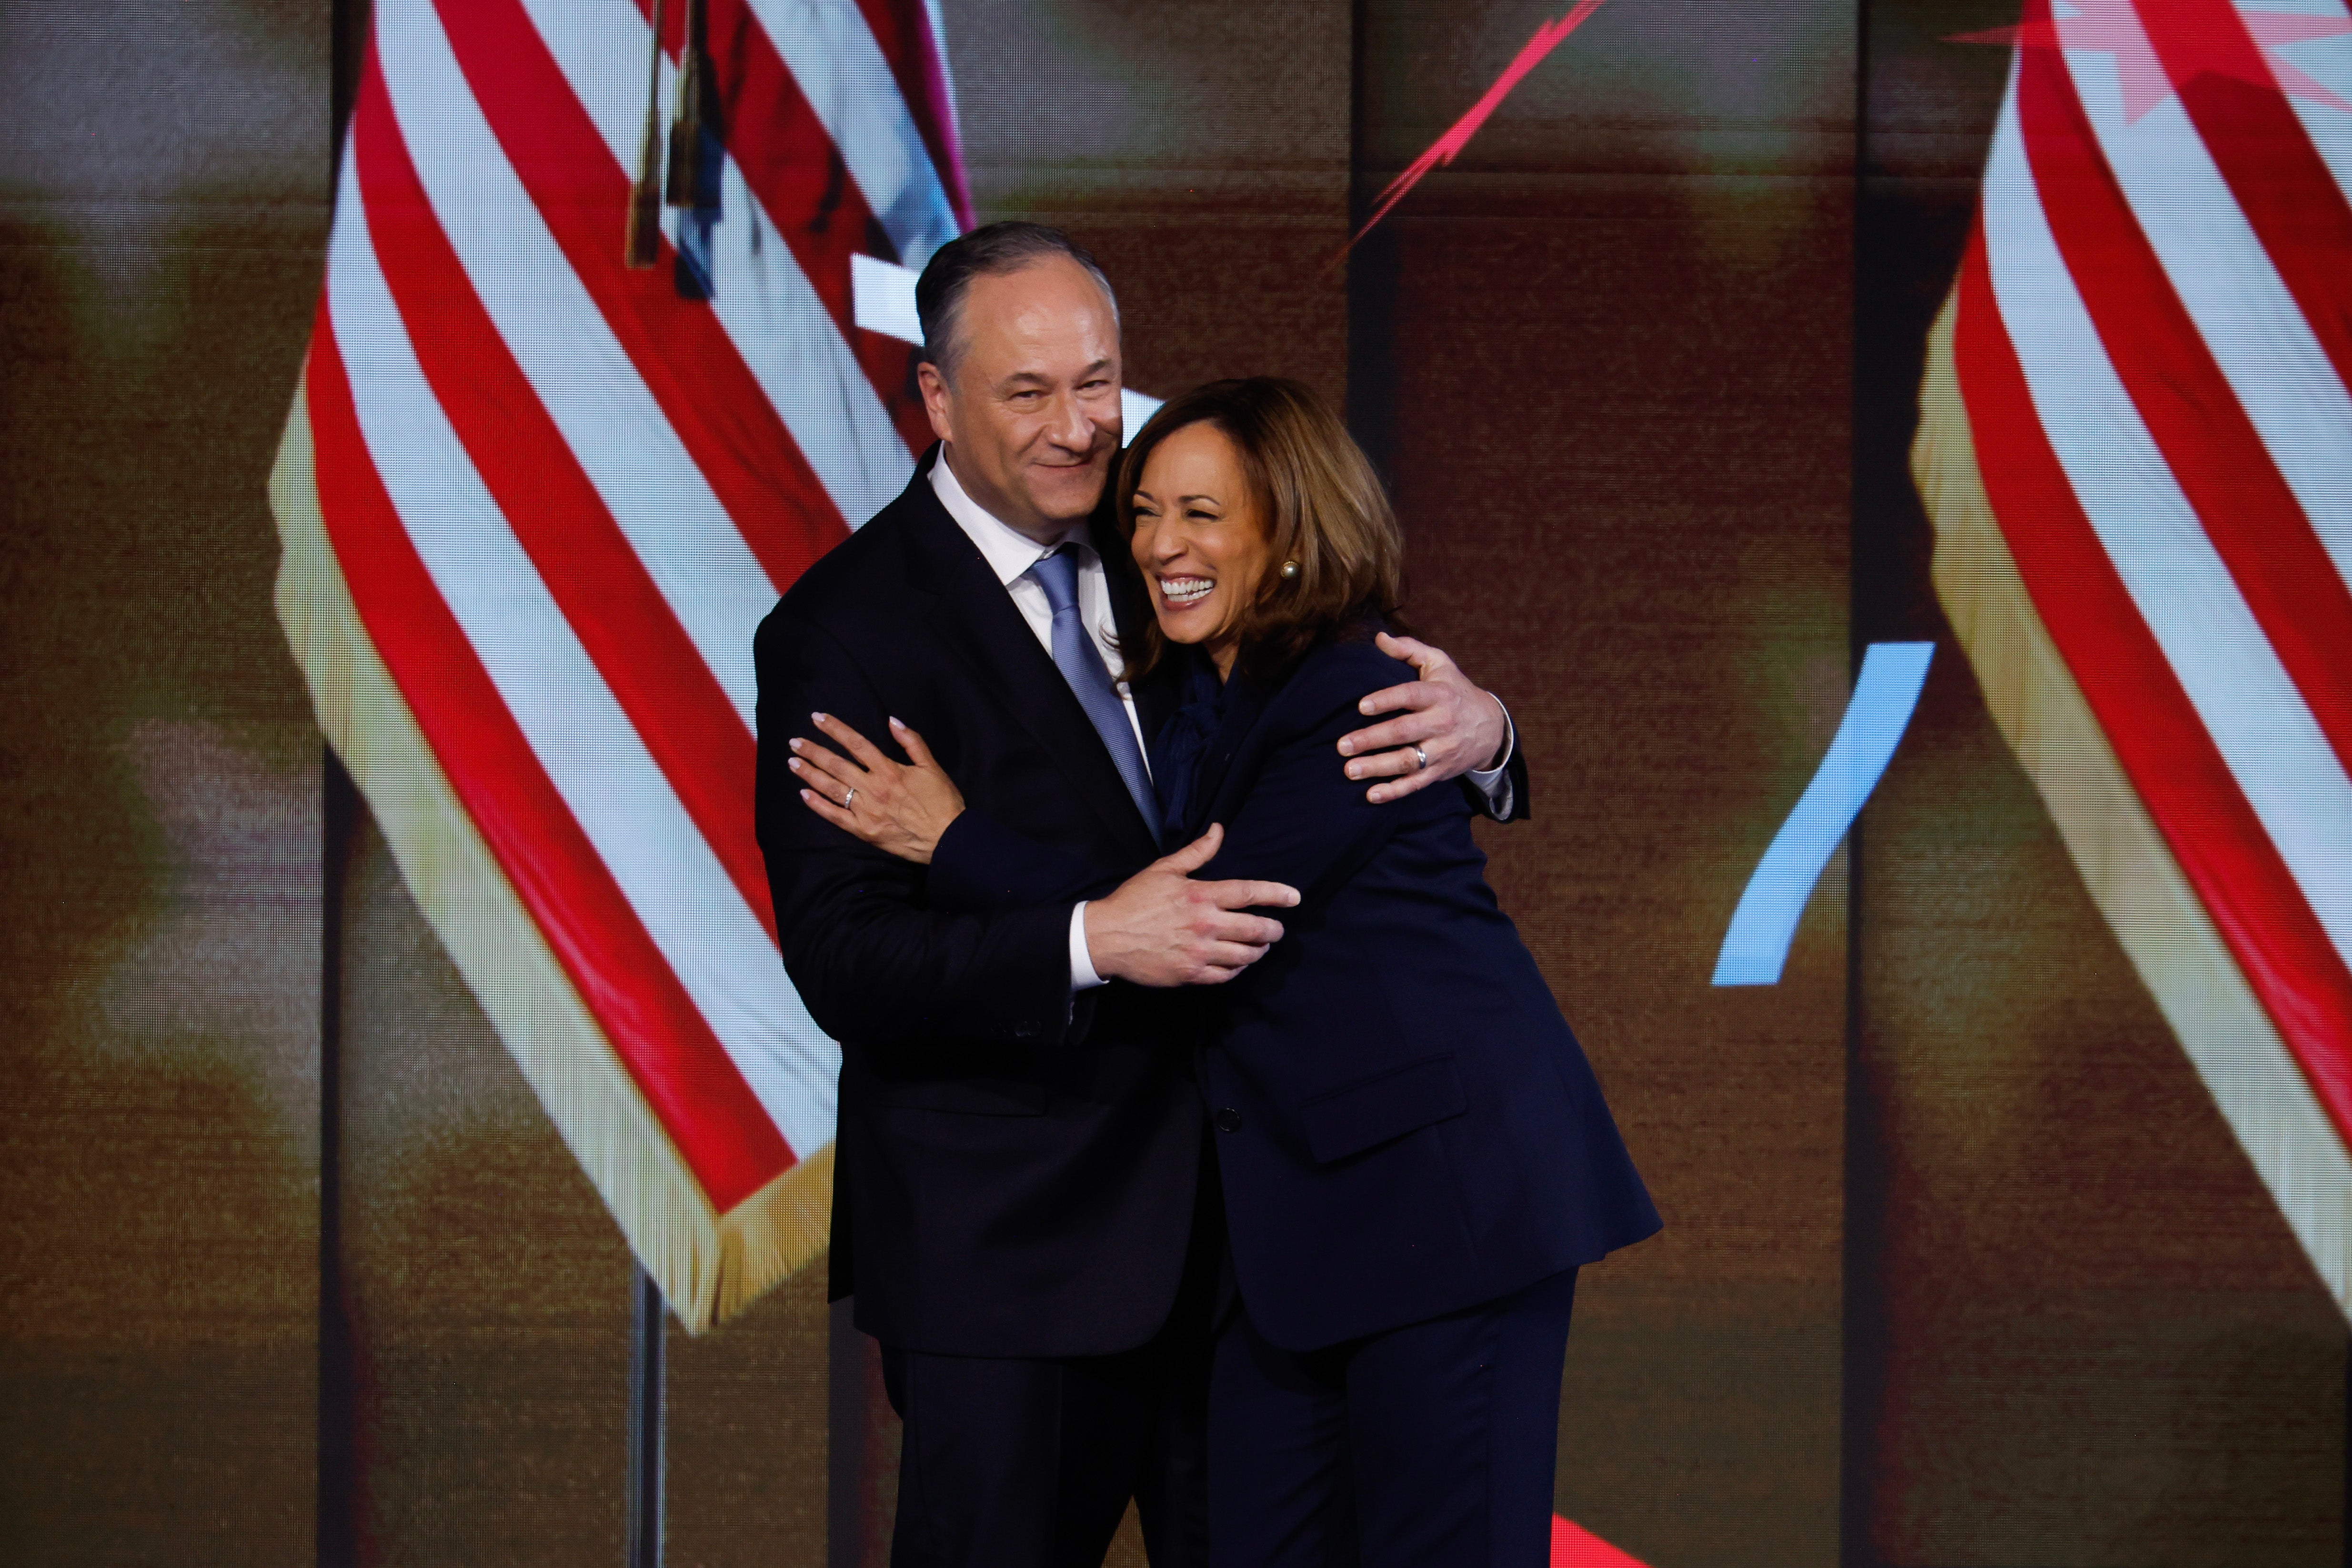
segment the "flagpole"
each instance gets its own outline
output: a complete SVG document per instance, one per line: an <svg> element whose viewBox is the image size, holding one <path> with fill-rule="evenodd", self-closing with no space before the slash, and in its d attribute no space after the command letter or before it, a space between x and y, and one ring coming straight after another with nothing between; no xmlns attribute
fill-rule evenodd
<svg viewBox="0 0 2352 1568"><path fill-rule="evenodd" d="M357 787L331 745L320 744L321 851L319 1046L317 1349L314 1424L314 1556L319 1568L348 1568L357 1560L359 1489L353 1338L342 1268L341 1035L345 895L352 850L364 810ZM331 218L340 184L342 146L356 96L372 15L368 0L330 0L329 141L325 191Z"/></svg>
<svg viewBox="0 0 2352 1568"><path fill-rule="evenodd" d="M664 1552L665 1516L664 1479L666 1436L665 1360L666 1305L658 1287L643 1267L632 1258L632 1326L627 1424L626 1568L660 1568Z"/></svg>

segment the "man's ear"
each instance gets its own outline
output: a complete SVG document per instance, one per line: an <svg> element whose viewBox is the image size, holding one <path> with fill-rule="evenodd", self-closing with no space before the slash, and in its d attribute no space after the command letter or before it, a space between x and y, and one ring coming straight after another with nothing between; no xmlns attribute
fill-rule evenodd
<svg viewBox="0 0 2352 1568"><path fill-rule="evenodd" d="M943 441L951 439L949 412L950 389L946 381L933 363L924 359L917 367L918 384L930 426L935 437Z"/></svg>

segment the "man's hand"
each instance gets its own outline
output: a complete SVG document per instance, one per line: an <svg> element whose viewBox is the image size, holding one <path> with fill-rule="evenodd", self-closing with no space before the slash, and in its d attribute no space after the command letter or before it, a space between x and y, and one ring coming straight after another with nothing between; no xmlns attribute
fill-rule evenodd
<svg viewBox="0 0 2352 1568"><path fill-rule="evenodd" d="M1284 884L1254 880L1193 881L1190 874L1213 858L1223 837L1222 825L1213 825L1194 843L1150 865L1104 899L1087 902L1083 915L1088 954L1098 975L1155 987L1223 984L1263 955L1284 933L1275 920L1242 912L1253 908L1297 906L1300 894Z"/></svg>
<svg viewBox="0 0 2352 1568"><path fill-rule="evenodd" d="M1367 792L1374 805L1394 800L1475 770L1494 768L1506 761L1509 731L1499 701L1469 681L1448 655L1414 639L1381 634L1375 642L1382 652L1413 666L1421 679L1368 695L1359 708L1367 716L1402 710L1399 717L1349 733L1337 743L1341 755L1354 759L1345 768L1350 780L1382 779Z"/></svg>

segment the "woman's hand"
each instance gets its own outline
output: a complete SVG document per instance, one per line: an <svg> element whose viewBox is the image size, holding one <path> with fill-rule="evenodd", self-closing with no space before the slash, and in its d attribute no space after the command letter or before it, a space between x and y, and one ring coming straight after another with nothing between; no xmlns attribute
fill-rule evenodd
<svg viewBox="0 0 2352 1568"><path fill-rule="evenodd" d="M826 820L893 857L928 866L940 836L965 806L960 792L931 755L920 736L894 718L889 721L892 734L912 761L903 767L882 753L852 727L827 714L814 713L811 719L819 731L847 752L847 757L802 738L792 738L790 767L802 783L801 800Z"/></svg>

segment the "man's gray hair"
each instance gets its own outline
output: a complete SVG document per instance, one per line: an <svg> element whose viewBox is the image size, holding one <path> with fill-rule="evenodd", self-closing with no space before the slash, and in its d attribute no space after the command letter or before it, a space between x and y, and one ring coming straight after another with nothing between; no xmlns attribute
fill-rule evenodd
<svg viewBox="0 0 2352 1568"><path fill-rule="evenodd" d="M1119 317L1115 294L1095 258L1058 229L1032 222L1011 220L987 224L954 238L932 255L916 286L917 310L923 335L922 354L951 384L955 361L963 350L959 331L964 300L974 278L1007 274L1055 257L1065 258L1084 268L1102 289L1116 325Z"/></svg>

